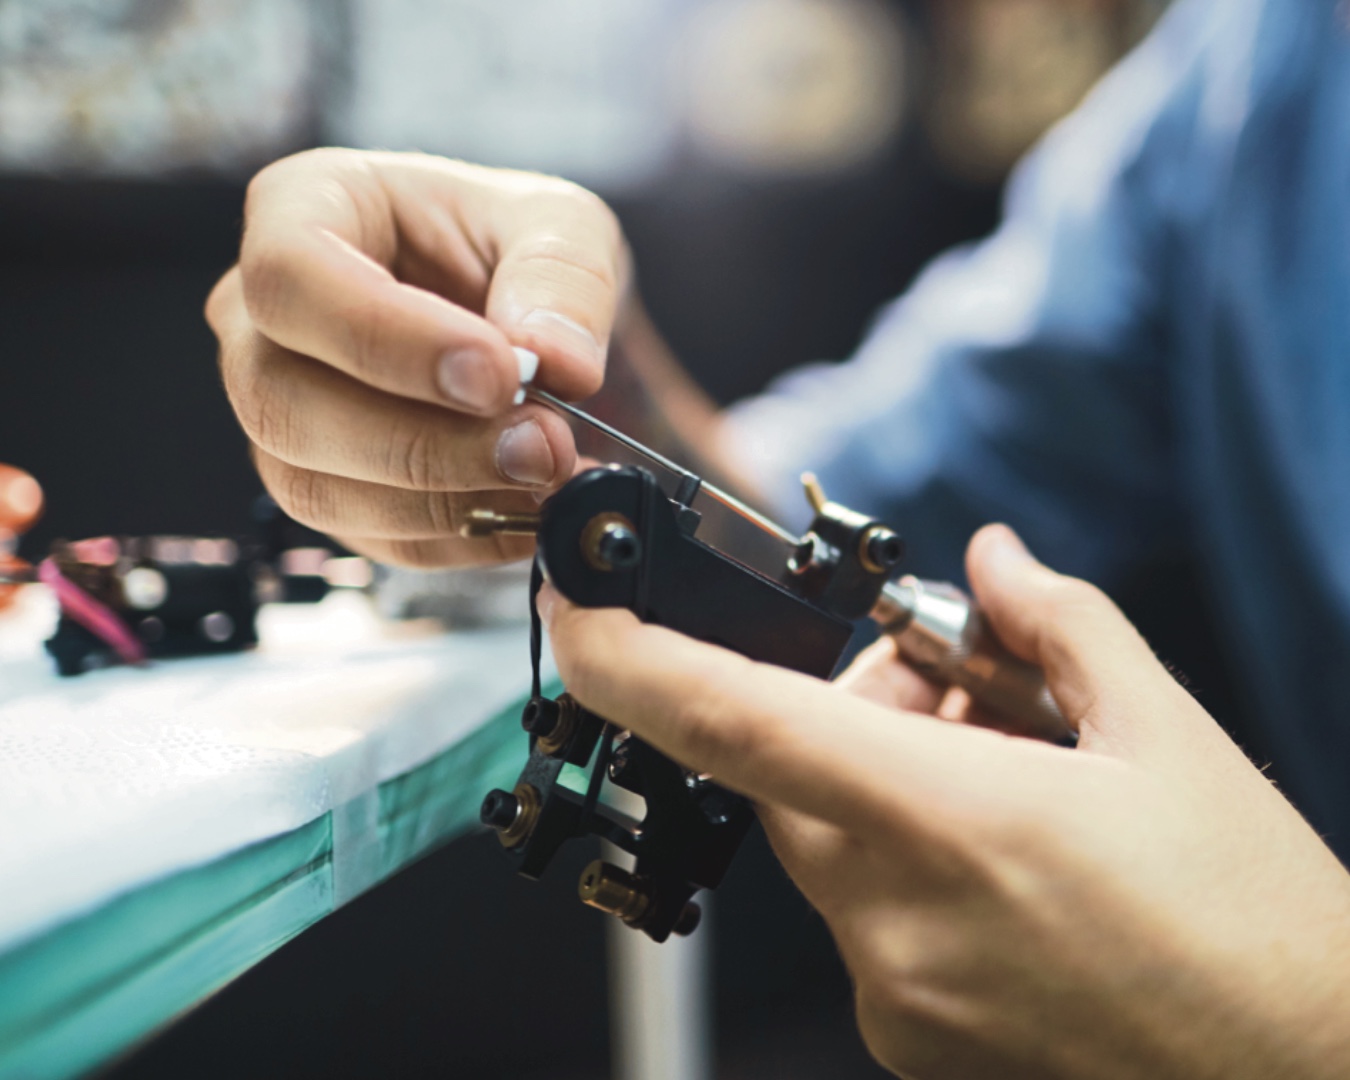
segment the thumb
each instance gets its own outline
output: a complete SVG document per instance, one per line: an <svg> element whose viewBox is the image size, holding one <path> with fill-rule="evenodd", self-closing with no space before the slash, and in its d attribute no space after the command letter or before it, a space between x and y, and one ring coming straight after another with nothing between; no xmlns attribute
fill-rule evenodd
<svg viewBox="0 0 1350 1080"><path fill-rule="evenodd" d="M516 345L530 349L541 358L537 384L565 399L582 399L598 391L603 380L608 345L620 297L627 278L628 256L616 218L601 199L570 183L560 181L512 207L488 293L486 316Z"/></svg>
<svg viewBox="0 0 1350 1080"><path fill-rule="evenodd" d="M973 591L996 634L1012 653L1043 668L1051 692L1066 718L1079 728L1085 749L1104 742L1135 745L1152 731L1163 732L1175 711L1164 706L1183 692L1155 657L1145 641L1110 599L1090 583L1054 572L1035 559L1007 525L990 525L977 532L967 551L967 569Z"/></svg>

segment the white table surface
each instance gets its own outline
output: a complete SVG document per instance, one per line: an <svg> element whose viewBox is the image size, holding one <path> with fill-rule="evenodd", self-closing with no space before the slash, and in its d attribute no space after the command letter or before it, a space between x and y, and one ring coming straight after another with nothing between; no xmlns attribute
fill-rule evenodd
<svg viewBox="0 0 1350 1080"><path fill-rule="evenodd" d="M245 654L158 662L142 669L114 668L61 679L40 645L54 623L54 608L44 589L29 587L15 610L0 614L0 896L0 952L144 884L291 830L334 810L334 882L339 904L374 883L362 866L364 804L378 784L429 760L528 691L526 626L448 634L425 624L384 624L361 595L335 592L318 605L270 606L260 614L260 647Z"/></svg>

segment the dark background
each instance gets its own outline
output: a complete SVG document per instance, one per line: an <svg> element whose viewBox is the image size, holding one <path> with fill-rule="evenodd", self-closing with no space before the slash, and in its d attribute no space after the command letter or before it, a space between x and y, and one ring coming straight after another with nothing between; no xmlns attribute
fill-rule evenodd
<svg viewBox="0 0 1350 1080"><path fill-rule="evenodd" d="M201 305L237 249L244 182L185 175L148 182L0 178L0 459L31 470L47 490L48 515L25 541L24 553L35 556L55 537L148 532L241 533L259 488L219 382ZM402 1076L597 1078L609 1068L603 918L576 903L573 882L591 851L572 851L541 885L515 879L493 838L477 834L451 844L302 935L143 1048L106 1070L109 1077ZM912 127L865 169L827 179L756 181L682 167L640 195L613 200L634 248L643 293L658 324L701 381L723 402L754 391L772 374L801 361L848 355L875 307L898 292L932 253L988 231L997 216L998 184L965 184L942 170L919 131ZM852 1027L849 986L820 921L804 904L756 833L717 897L709 932L714 943L719 1071L725 1077L877 1077ZM1157 567L1120 594L1163 655L1189 674L1204 703L1230 723L1236 720L1202 604L1187 565Z"/></svg>

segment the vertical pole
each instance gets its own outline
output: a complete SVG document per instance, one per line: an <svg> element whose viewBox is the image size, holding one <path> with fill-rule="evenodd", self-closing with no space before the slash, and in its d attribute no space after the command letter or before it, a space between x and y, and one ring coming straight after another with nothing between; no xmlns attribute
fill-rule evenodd
<svg viewBox="0 0 1350 1080"><path fill-rule="evenodd" d="M673 936L660 945L614 918L608 921L608 968L610 980L611 1040L614 1064L613 1080L711 1080L715 1073L711 1029L710 895L704 892L697 898L704 912L699 928L688 938ZM627 867L632 859L607 843L604 857L611 863Z"/></svg>

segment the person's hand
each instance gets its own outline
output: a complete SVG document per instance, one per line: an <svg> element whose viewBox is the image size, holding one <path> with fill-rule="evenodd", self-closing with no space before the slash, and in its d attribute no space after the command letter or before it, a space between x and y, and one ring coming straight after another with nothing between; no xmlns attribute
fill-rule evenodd
<svg viewBox="0 0 1350 1080"><path fill-rule="evenodd" d="M44 506L44 496L40 485L29 473L10 465L0 463L0 541L20 535L29 529L41 516Z"/></svg>
<svg viewBox="0 0 1350 1080"><path fill-rule="evenodd" d="M44 497L41 487L31 475L13 466L0 463L0 610L8 608L18 595L19 586L11 578L23 579L31 569L30 565L15 554L19 536L32 526L43 513Z"/></svg>
<svg viewBox="0 0 1350 1080"><path fill-rule="evenodd" d="M771 840L789 872L829 924L855 982L859 1024L870 1050L887 1067L914 1078L1301 1078L1350 1076L1350 878L1306 823L1155 659L1145 643L1102 593L1037 564L1005 526L978 533L967 557L974 591L1003 641L1017 654L1042 666L1061 710L1081 731L1077 750L1063 749L905 710L937 707L938 694L878 645L836 686L763 665L610 610L581 610L546 589L540 598L563 681L583 705L646 739L678 761L756 799Z"/></svg>
<svg viewBox="0 0 1350 1080"><path fill-rule="evenodd" d="M540 360L535 385L567 399L587 397L601 385L608 341L627 273L625 247L615 218L598 198L565 181L418 155L319 149L284 159L263 170L249 185L240 263L220 281L207 303L207 318L219 340L222 377L268 491L290 515L381 561L420 565L465 564L526 556L533 546L529 538L463 540L455 534L467 508L535 510L539 497L571 476L577 455L568 426L551 409L532 403L512 405L522 376L514 345L533 351Z"/></svg>

